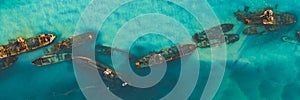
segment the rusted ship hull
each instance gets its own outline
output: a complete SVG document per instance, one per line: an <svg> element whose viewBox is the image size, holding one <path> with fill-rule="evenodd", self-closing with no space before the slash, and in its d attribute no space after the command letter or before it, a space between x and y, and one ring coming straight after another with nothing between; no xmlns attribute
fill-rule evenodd
<svg viewBox="0 0 300 100"><path fill-rule="evenodd" d="M66 51L66 49L70 49L73 47L76 47L84 44L96 38L96 34L92 32L86 32L88 33L81 34L77 36L72 37L65 40L59 42L50 46L50 47L44 50L45 54L50 54L61 53ZM70 51L72 50L68 50ZM74 42L75 41L77 42ZM75 43L77 44L74 44Z"/></svg>
<svg viewBox="0 0 300 100"><path fill-rule="evenodd" d="M262 34L266 32L267 32L267 31L264 26L248 26L250 27L246 27L243 31L244 34L252 35L255 34Z"/></svg>
<svg viewBox="0 0 300 100"><path fill-rule="evenodd" d="M246 12L238 11L234 13L238 20L244 23L244 24L251 25L266 25L264 24L264 20L261 16L263 15L264 10L257 10L259 11L251 12ZM274 23L266 24L267 25L287 25L292 24L296 22L296 17L293 15L289 13L283 12L276 12L274 15Z"/></svg>
<svg viewBox="0 0 300 100"><path fill-rule="evenodd" d="M239 35L237 34L224 34L224 35L223 37L215 38L214 38L210 40L207 38L198 43L198 46L201 48L207 48L221 45L223 43L230 44L235 42L239 40Z"/></svg>
<svg viewBox="0 0 300 100"><path fill-rule="evenodd" d="M56 37L52 34L43 34L30 38L27 39L19 38L15 41L12 41L7 45L0 46L0 58L5 58L17 55L22 53L31 51L45 46L53 42Z"/></svg>
<svg viewBox="0 0 300 100"><path fill-rule="evenodd" d="M207 38L206 32L207 33L211 34L209 35L212 36L213 36L213 34L219 35L217 34L223 34L223 32L227 32L231 30L233 30L231 29L235 26L232 24L222 24L217 26L216 26L208 30L206 30L200 33L197 33L192 37L194 42L198 43Z"/></svg>
<svg viewBox="0 0 300 100"><path fill-rule="evenodd" d="M64 53L60 54L55 54L39 57L41 58L36 59L33 61L32 62L33 65L39 66L43 66L51 64L59 63L65 61L72 60L72 54L70 53Z"/></svg>
<svg viewBox="0 0 300 100"><path fill-rule="evenodd" d="M285 26L293 24L296 22L296 17L293 15L289 13L285 12L272 12L274 11L270 8L267 8L263 10L258 10L254 12L250 12L244 11L246 12L238 11L234 13L238 20L242 22L247 25L253 25L251 26L246 28L243 32L245 34L262 34L266 32L270 32L278 30Z"/></svg>
<svg viewBox="0 0 300 100"><path fill-rule="evenodd" d="M146 56L142 58L137 60L135 64L137 68L138 67L142 67L140 68L152 66L158 64L159 64L170 61L186 56L192 53L198 46L199 45L193 44L183 44L185 45L172 46L174 47L167 48L162 50L158 52L155 52ZM178 49L179 47L180 51Z"/></svg>
<svg viewBox="0 0 300 100"><path fill-rule="evenodd" d="M16 62L18 58L15 56L10 57L1 59L0 60L0 71L8 68L14 64Z"/></svg>

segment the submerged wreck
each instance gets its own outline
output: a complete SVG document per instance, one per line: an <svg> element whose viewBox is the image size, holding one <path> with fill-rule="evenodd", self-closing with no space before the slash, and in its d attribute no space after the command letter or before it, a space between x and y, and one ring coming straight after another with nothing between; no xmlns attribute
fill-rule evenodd
<svg viewBox="0 0 300 100"><path fill-rule="evenodd" d="M74 57L74 59L79 60L80 60L81 63L83 63L87 64L92 67L97 69L101 74L100 75L105 79L103 80L109 81L115 83L121 83L121 86L127 86L128 84L128 83L121 80L120 77L122 76L117 76L120 75L121 75L121 74L113 70L112 68L108 66L101 62L92 60L92 59L86 57L80 56L76 56L78 57ZM118 75L117 74L118 73Z"/></svg>
<svg viewBox="0 0 300 100"><path fill-rule="evenodd" d="M183 45L173 46L169 48L163 49L161 51L152 53L148 55L139 59L135 62L136 67L142 68L145 67L149 67L154 65L159 64L170 61L186 56L192 53L198 46L199 45L193 44L181 44Z"/></svg>
<svg viewBox="0 0 300 100"><path fill-rule="evenodd" d="M9 44L0 46L0 58L5 58L10 57L23 53L31 51L45 46L53 42L56 37L55 35L51 34L42 34L40 35L26 39L20 37L15 40L11 40Z"/></svg>
<svg viewBox="0 0 300 100"><path fill-rule="evenodd" d="M32 60L32 64L38 66L43 66L51 64L53 64L65 61L72 60L72 54L70 53L63 53L59 54L54 54L43 56L39 58L34 60L33 62Z"/></svg>
<svg viewBox="0 0 300 100"><path fill-rule="evenodd" d="M52 64L61 63L59 62L69 61L75 58L72 58L72 53L70 52L65 52L65 48L64 50L56 51L59 53L54 53L48 54L39 58L38 58L31 62L33 65L40 66L44 66ZM97 45L96 48L96 53L98 54L105 55L109 55L109 57L112 53L112 51L115 51L125 53L129 55L129 58L135 60L136 58L132 56L127 52L123 50L115 48L109 47L110 46ZM57 49L53 48L56 50L59 50Z"/></svg>
<svg viewBox="0 0 300 100"><path fill-rule="evenodd" d="M296 17L293 15L287 12L277 12L272 10L274 9L270 8L267 8L263 10L257 10L253 12L249 12L248 10L240 11L238 11L234 13L238 20L242 22L247 25L250 25L250 27L248 27L242 32L245 34L261 34L265 32L268 32L275 31L282 28L282 27L290 25L295 23L296 21ZM262 26L265 28L262 32L262 29L258 26Z"/></svg>
<svg viewBox="0 0 300 100"><path fill-rule="evenodd" d="M218 36L219 38L218 34L222 34L231 30L233 30L231 29L235 26L232 24L220 24L222 25L215 26L207 30L203 31L199 33L196 33L195 36L194 34L192 38L195 43L199 43L208 38L207 35L208 34L210 34L210 36L216 37Z"/></svg>
<svg viewBox="0 0 300 100"><path fill-rule="evenodd" d="M223 32L227 32L231 30L233 30L232 29L234 25L232 24L222 24L217 26L216 26L208 30L202 31L204 32L197 33L192 37L194 42L197 43L200 48L206 48L216 46L222 45L220 44L225 43L230 44L235 42L239 40L239 35L237 34L223 34ZM210 37L209 38L207 34L209 34Z"/></svg>
<svg viewBox="0 0 300 100"><path fill-rule="evenodd" d="M11 56L13 57L4 58L0 59L0 71L6 69L14 64L18 59L16 56Z"/></svg>
<svg viewBox="0 0 300 100"><path fill-rule="evenodd" d="M84 44L90 41L95 39L96 38L96 34L92 32L88 32L86 33L85 33L72 37L69 38L61 41L57 43L50 46L49 48L45 49L44 53L47 54L63 53L64 52L69 49L70 52L72 47L76 47ZM74 42L75 41L77 42ZM75 43L77 44L74 44Z"/></svg>
<svg viewBox="0 0 300 100"><path fill-rule="evenodd" d="M201 42L198 43L198 46L201 48L205 48L219 46L223 43L230 44L235 42L239 40L239 35L237 34L224 34L223 37L214 37L209 40L208 38L201 39Z"/></svg>
<svg viewBox="0 0 300 100"><path fill-rule="evenodd" d="M82 34L68 38L50 46L49 48L45 49L44 53L46 54L46 55L36 59L30 63L37 66L43 66L58 63L66 61L72 60L72 55L71 50L72 52L72 47L77 47L81 45L83 45L92 40L96 38L96 34L92 32L89 32Z"/></svg>
<svg viewBox="0 0 300 100"><path fill-rule="evenodd" d="M10 40L9 44L0 46L0 71L6 69L11 66L18 60L17 55L23 53L31 51L45 46L53 42L56 37L55 35L51 34L42 34L37 36L25 39L20 37L15 40Z"/></svg>

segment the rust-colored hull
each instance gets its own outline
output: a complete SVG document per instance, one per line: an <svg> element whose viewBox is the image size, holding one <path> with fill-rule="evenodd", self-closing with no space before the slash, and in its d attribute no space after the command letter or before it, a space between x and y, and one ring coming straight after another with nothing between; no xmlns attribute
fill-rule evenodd
<svg viewBox="0 0 300 100"><path fill-rule="evenodd" d="M285 26L290 25L296 23L296 17L292 14L285 12L272 12L274 11L270 8L266 8L265 10L258 10L254 12L246 12L238 11L234 13L238 20L242 22L247 25L253 25L251 26L246 28L243 32L245 34L261 34L265 32L270 32L278 30Z"/></svg>
<svg viewBox="0 0 300 100"><path fill-rule="evenodd" d="M81 34L67 39L59 42L50 46L49 48L45 49L45 54L49 54L62 53L64 52L64 50L70 49L70 48L79 46L84 44L91 40L95 39L96 38L96 34L92 32L86 32L88 33ZM75 41L77 42L74 42ZM74 44L75 43L77 44ZM61 51L63 52L60 52Z"/></svg>
<svg viewBox="0 0 300 100"><path fill-rule="evenodd" d="M5 58L14 56L22 53L31 51L45 46L53 42L56 37L52 34L43 34L30 38L27 39L19 38L15 41L12 41L7 45L0 46L0 58Z"/></svg>
<svg viewBox="0 0 300 100"><path fill-rule="evenodd" d="M252 12L248 13L250 12L245 12L239 11L235 12L235 15L239 21L243 22L244 24L251 25L287 25L292 24L296 22L296 17L293 15L289 13L283 12L275 12L274 17L274 23L270 24L264 24L264 20L261 16L263 15L264 10L257 10L259 11Z"/></svg>

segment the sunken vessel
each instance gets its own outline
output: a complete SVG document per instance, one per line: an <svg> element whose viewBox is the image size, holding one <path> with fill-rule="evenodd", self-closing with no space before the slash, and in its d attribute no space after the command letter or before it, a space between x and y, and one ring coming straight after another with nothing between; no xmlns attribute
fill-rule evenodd
<svg viewBox="0 0 300 100"><path fill-rule="evenodd" d="M0 46L0 58L6 58L14 56L22 53L31 51L45 46L53 42L56 37L55 35L51 34L40 34L40 35L33 37L25 39L21 37L20 37L15 40L10 40L9 44Z"/></svg>
<svg viewBox="0 0 300 100"><path fill-rule="evenodd" d="M142 68L145 67L149 67L154 65L159 64L170 61L186 56L192 53L198 46L199 45L193 44L180 44L182 45L172 46L173 47L163 49L158 52L154 52L139 59L135 62L136 67Z"/></svg>

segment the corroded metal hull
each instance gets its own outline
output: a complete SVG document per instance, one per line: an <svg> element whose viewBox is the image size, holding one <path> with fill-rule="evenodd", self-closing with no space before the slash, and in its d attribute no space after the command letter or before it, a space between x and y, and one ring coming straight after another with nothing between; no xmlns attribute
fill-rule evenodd
<svg viewBox="0 0 300 100"><path fill-rule="evenodd" d="M270 32L278 30L285 26L290 25L296 23L296 17L293 15L289 13L285 12L272 12L274 11L270 8L266 8L265 10L258 10L254 12L246 12L238 11L234 13L238 20L242 22L247 25L253 25L251 26L246 28L243 32L245 34L261 34L265 32ZM264 29L261 28L263 27Z"/></svg>
<svg viewBox="0 0 300 100"><path fill-rule="evenodd" d="M230 44L235 42L239 40L239 35L237 34L224 34L224 35L223 37L213 38L210 40L208 38L204 39L200 42L199 41L198 45L200 48L205 48L217 46L221 45L223 43Z"/></svg>
<svg viewBox="0 0 300 100"><path fill-rule="evenodd" d="M6 58L0 59L0 71L6 69L11 66L16 62L18 58L15 56L10 56L12 57L8 57Z"/></svg>
<svg viewBox="0 0 300 100"><path fill-rule="evenodd" d="M266 32L267 32L267 31L264 26L248 26L250 27L246 27L243 31L244 34L252 35L255 34L262 34Z"/></svg>
<svg viewBox="0 0 300 100"><path fill-rule="evenodd" d="M288 25L296 23L296 17L290 13L285 12L283 13L279 13L275 15L274 15L276 23L274 24L283 25Z"/></svg>
<svg viewBox="0 0 300 100"><path fill-rule="evenodd" d="M217 34L223 34L223 32L227 32L231 30L233 30L231 29L235 26L232 24L222 24L217 26L216 26L208 30L206 30L200 33L197 33L192 37L194 42L198 43L202 41L202 40L207 38L207 35L206 34L208 33L212 35L213 37L213 34L219 35Z"/></svg>
<svg viewBox="0 0 300 100"><path fill-rule="evenodd" d="M43 66L47 65L61 62L71 60L72 58L72 54L69 52L64 52L60 50L59 52L63 52L61 53L56 53L47 55L39 58L33 61L32 64L39 66ZM109 46L97 45L96 48L96 52L103 55L109 55L110 57L111 53L111 50L116 50L116 51L125 53L129 55L130 59L131 59L135 60L136 58L130 55L129 54L129 53L120 49L108 47Z"/></svg>
<svg viewBox="0 0 300 100"><path fill-rule="evenodd" d="M135 65L137 66L135 67L147 67L166 62L174 60L190 54L198 47L196 44L183 44L185 45L172 46L174 47L167 48L162 50L158 52L155 52L144 57L136 61ZM178 49L179 47L180 51Z"/></svg>
<svg viewBox="0 0 300 100"><path fill-rule="evenodd" d="M72 60L72 54L70 53L64 53L60 54L55 54L39 57L41 58L36 59L33 61L32 62L33 65L39 66L43 66L51 64L53 64L65 61Z"/></svg>
<svg viewBox="0 0 300 100"><path fill-rule="evenodd" d="M31 38L25 39L24 39L20 37L16 40L14 41L10 41L10 43L6 45L0 46L0 58L5 58L14 56L22 53L31 51L45 46L53 42L56 37L52 34L42 34Z"/></svg>
<svg viewBox="0 0 300 100"><path fill-rule="evenodd" d="M239 35L237 34L226 34L224 35L226 43L226 44L230 44L235 42L239 40Z"/></svg>
<svg viewBox="0 0 300 100"><path fill-rule="evenodd" d="M252 35L255 34L264 34L266 32L270 32L275 31L283 27L280 25L266 25L264 26L252 26L246 27L243 31L244 34Z"/></svg>
<svg viewBox="0 0 300 100"><path fill-rule="evenodd" d="M82 45L96 38L95 33L91 32L87 32L87 33L82 34L72 37L69 38L65 40L59 42L50 46L48 46L50 47L44 50L45 54L52 54L59 53L61 52L59 51L64 52L64 50L72 48L73 47L71 46L76 47L80 45ZM77 42L74 42L75 41ZM77 44L74 44L75 43Z"/></svg>
<svg viewBox="0 0 300 100"><path fill-rule="evenodd" d="M264 22L264 18L262 18L262 16L265 10L257 10L259 11L251 12L246 12L238 11L234 13L238 20L244 23L244 24L251 25L265 25ZM296 22L296 17L293 15L289 13L283 12L275 12L274 17L274 23L269 23L269 25L287 25L292 24ZM267 8L266 10L268 10Z"/></svg>

